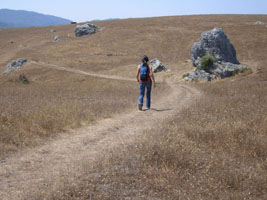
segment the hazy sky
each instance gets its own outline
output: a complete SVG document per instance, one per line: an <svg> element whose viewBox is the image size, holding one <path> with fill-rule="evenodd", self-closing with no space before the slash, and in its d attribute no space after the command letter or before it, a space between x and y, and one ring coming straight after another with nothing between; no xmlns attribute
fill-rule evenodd
<svg viewBox="0 0 267 200"><path fill-rule="evenodd" d="M200 14L267 14L267 0L0 0L0 8L6 8L18 10L25 10L34 11L46 14L49 14L79 22L89 21L95 19L118 18L126 18L162 16L177 15Z"/></svg>

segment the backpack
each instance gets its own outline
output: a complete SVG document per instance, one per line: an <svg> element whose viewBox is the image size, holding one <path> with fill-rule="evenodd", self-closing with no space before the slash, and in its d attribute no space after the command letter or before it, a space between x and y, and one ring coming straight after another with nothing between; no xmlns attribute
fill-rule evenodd
<svg viewBox="0 0 267 200"><path fill-rule="evenodd" d="M149 69L148 65L145 65L145 67L142 63L140 69L140 80L143 81L148 81L149 73Z"/></svg>

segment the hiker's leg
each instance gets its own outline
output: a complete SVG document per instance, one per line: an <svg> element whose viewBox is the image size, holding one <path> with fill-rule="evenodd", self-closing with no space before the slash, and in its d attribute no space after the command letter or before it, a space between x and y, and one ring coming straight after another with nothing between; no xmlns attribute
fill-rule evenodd
<svg viewBox="0 0 267 200"><path fill-rule="evenodd" d="M139 84L140 93L138 103L139 104L143 105L143 100L145 92L145 83L141 82Z"/></svg>
<svg viewBox="0 0 267 200"><path fill-rule="evenodd" d="M146 98L146 106L149 110L150 109L151 103L151 94L152 82L148 82L147 84L146 82L147 87Z"/></svg>

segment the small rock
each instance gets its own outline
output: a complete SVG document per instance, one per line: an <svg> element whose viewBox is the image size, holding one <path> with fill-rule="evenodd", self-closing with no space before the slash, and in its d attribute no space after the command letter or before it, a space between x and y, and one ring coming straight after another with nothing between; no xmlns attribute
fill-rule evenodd
<svg viewBox="0 0 267 200"><path fill-rule="evenodd" d="M56 32L56 30L54 29L50 29L51 34L52 33Z"/></svg>
<svg viewBox="0 0 267 200"><path fill-rule="evenodd" d="M258 25L264 25L265 23L261 21L257 21L253 24Z"/></svg>
<svg viewBox="0 0 267 200"><path fill-rule="evenodd" d="M184 77L185 82L186 81L189 81L189 77Z"/></svg>
<svg viewBox="0 0 267 200"><path fill-rule="evenodd" d="M99 52L95 52L97 53L92 54L98 56L103 54Z"/></svg>
<svg viewBox="0 0 267 200"><path fill-rule="evenodd" d="M191 82L199 80L202 80L208 82L213 80L216 79L216 76L212 74L205 72L207 71L201 70L195 70L197 71L193 71L191 74L187 73L186 75L189 75L183 78L185 79L183 80Z"/></svg>
<svg viewBox="0 0 267 200"><path fill-rule="evenodd" d="M59 36L55 36L53 41L56 42L60 40L62 38Z"/></svg>
<svg viewBox="0 0 267 200"><path fill-rule="evenodd" d="M77 25L74 32L76 33L74 34L78 37L85 36L93 34L98 30L99 30L99 27L95 26L97 25L92 24L88 24L90 23L82 25Z"/></svg>
<svg viewBox="0 0 267 200"><path fill-rule="evenodd" d="M109 56L125 56L125 54L119 53L109 53L105 55Z"/></svg>
<svg viewBox="0 0 267 200"><path fill-rule="evenodd" d="M161 61L156 58L154 60L153 58L150 62L151 68L152 66L152 71L155 73L162 71L166 71L166 70L165 66L161 63Z"/></svg>
<svg viewBox="0 0 267 200"><path fill-rule="evenodd" d="M11 61L7 66L7 69L3 74L7 75L20 69L24 64L28 62L28 60L27 59L19 58L19 59Z"/></svg>

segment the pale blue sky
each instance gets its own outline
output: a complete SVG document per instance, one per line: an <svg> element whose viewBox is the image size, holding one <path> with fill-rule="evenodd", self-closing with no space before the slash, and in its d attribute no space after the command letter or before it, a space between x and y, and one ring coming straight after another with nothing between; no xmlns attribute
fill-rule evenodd
<svg viewBox="0 0 267 200"><path fill-rule="evenodd" d="M118 18L128 18L145 17L162 16L179 15L202 14L267 14L267 0L127 0L54 0L0 0L0 8L6 8L18 10L26 10L39 12L45 14L49 14L79 22L89 21L95 19Z"/></svg>

